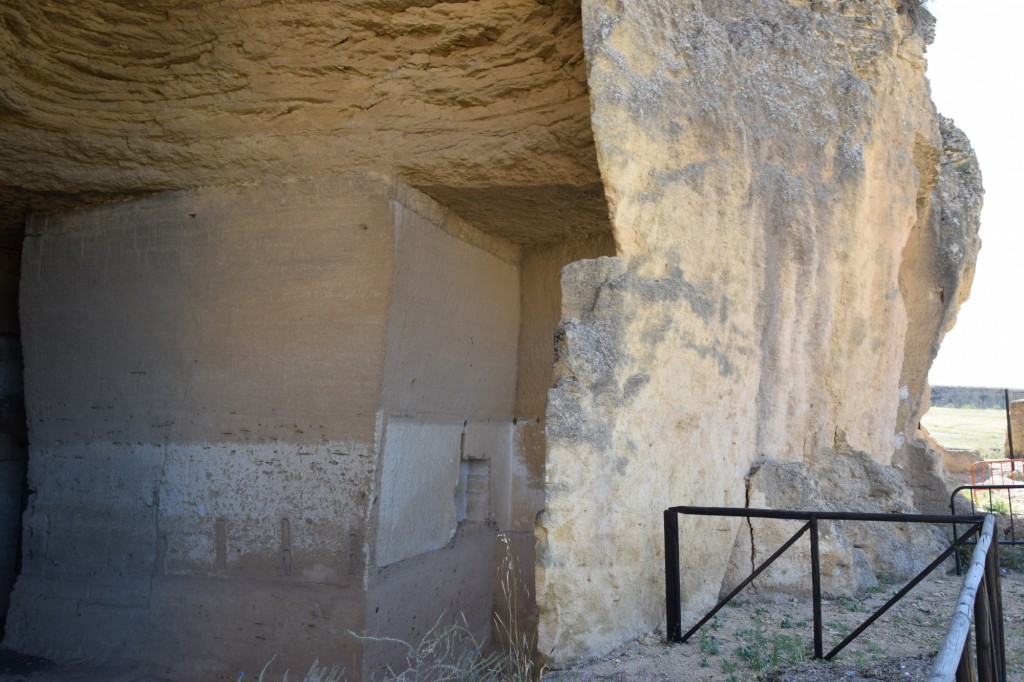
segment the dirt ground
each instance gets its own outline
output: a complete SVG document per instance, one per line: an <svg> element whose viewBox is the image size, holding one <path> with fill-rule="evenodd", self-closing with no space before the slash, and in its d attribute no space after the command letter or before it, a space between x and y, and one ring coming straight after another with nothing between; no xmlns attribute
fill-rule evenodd
<svg viewBox="0 0 1024 682"><path fill-rule="evenodd" d="M621 647L601 659L569 670L549 671L543 682L865 682L926 682L932 659L943 638L963 579L941 572L941 568L877 621L831 663L809 663L813 637L810 598L790 595L743 593L687 644L666 645L661 632L652 633ZM88 665L55 667L47 662L0 650L0 682L154 682L166 678L137 668L107 668ZM1004 549L1002 587L1009 682L1024 682L1024 548ZM839 642L902 586L884 585L853 597L823 601L824 642L826 651Z"/></svg>
<svg viewBox="0 0 1024 682"><path fill-rule="evenodd" d="M882 682L926 682L933 657L944 637L962 581L954 574L940 574L941 568L865 631L830 664L809 662L813 639L811 599L784 595L740 595L738 604L728 606L686 644L664 644L661 633L648 635L621 647L601 660L569 670L549 672L544 682L594 682L602 680L620 682L843 682L872 680ZM900 588L901 584L876 588L856 597L823 601L824 646L826 651L837 644ZM1024 571L1005 567L1002 583L1009 682L1024 682ZM1018 558L1004 549L1004 559L1012 563Z"/></svg>

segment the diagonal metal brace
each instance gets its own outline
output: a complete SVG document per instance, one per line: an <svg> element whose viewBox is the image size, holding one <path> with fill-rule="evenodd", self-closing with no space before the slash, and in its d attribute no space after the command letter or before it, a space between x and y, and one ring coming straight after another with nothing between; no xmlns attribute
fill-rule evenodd
<svg viewBox="0 0 1024 682"><path fill-rule="evenodd" d="M823 659L831 660L866 629L921 582L936 568L964 544L972 536L980 532L980 526L974 525L958 538L934 560L866 620L830 651Z"/></svg>
<svg viewBox="0 0 1024 682"><path fill-rule="evenodd" d="M789 539L766 560L750 575L717 604L705 617L680 638L672 641L684 643L723 608L728 602L755 579L786 551L806 532L810 529L812 521L808 521Z"/></svg>

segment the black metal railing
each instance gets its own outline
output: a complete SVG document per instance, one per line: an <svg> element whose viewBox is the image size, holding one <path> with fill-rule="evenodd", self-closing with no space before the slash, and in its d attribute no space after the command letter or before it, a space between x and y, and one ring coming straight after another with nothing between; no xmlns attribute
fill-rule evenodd
<svg viewBox="0 0 1024 682"><path fill-rule="evenodd" d="M1009 534L1008 538L996 537L999 545L1024 545L1024 538L1017 538L1012 497L1013 491L1024 489L1024 484L979 485L963 485L955 488L950 497L950 508L952 514L956 514L956 503L958 495L965 491L970 491L970 496L961 496L965 503L970 502L971 513L968 517L977 515L977 496L979 492L988 494L988 511L993 511L997 506L996 501L993 497L993 491L1000 490L1006 491L1006 512ZM957 574L962 573L958 555L957 560ZM956 533L956 523L952 528ZM973 540L967 544L974 544ZM1001 496L998 501L1002 501Z"/></svg>
<svg viewBox="0 0 1024 682"><path fill-rule="evenodd" d="M976 542L971 563L957 602L944 642L937 655L928 682L996 682L1006 682L1004 625L1002 607L999 562L999 544L995 516L987 515ZM972 663L970 649L967 645L971 638L971 620L973 610L975 642L974 667Z"/></svg>
<svg viewBox="0 0 1024 682"><path fill-rule="evenodd" d="M664 511L667 635L670 642L685 642L691 637L743 589L753 581L805 534L809 534L810 547L813 624L813 656L817 659L831 660L850 643L954 553L973 536L982 532L984 516L864 513L850 512L818 512L739 508L676 506ZM852 521L919 523L968 526L967 531L955 538L951 545L912 579L890 599L825 655L822 631L821 586L818 525L822 521ZM682 630L679 558L679 535L678 518L679 514L805 521L804 525L795 533L697 623L684 634Z"/></svg>

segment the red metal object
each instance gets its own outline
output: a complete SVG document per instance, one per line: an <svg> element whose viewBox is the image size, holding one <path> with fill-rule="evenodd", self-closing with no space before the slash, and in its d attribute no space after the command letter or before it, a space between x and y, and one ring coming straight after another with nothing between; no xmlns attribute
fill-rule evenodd
<svg viewBox="0 0 1024 682"><path fill-rule="evenodd" d="M1024 486L1024 472L1018 471L1019 459L994 459L978 461L971 465L971 484L976 486L980 483L977 479L978 468L989 466L989 477L992 485Z"/></svg>

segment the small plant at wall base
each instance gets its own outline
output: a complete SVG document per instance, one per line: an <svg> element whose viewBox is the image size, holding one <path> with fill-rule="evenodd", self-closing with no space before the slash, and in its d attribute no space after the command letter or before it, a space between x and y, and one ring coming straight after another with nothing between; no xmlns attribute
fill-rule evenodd
<svg viewBox="0 0 1024 682"><path fill-rule="evenodd" d="M783 665L795 664L807 659L808 655L799 637L789 634L776 632L770 635L764 619L768 611L757 611L754 616L752 627L739 629L737 635L740 641L734 652L737 658L745 663L750 670L757 672L776 669Z"/></svg>
<svg viewBox="0 0 1024 682"><path fill-rule="evenodd" d="M504 553L498 576L506 609L505 617L496 612L494 616L494 625L501 644L505 647L503 656L509 677L504 679L523 681L539 678L543 671L535 668L534 655L536 648L535 633L528 634L519 621L519 606L518 597L524 593L526 585L511 549L509 537L501 532L497 537L504 546Z"/></svg>
<svg viewBox="0 0 1024 682"><path fill-rule="evenodd" d="M424 636L418 645L414 646L406 642L392 638L358 637L364 641L396 643L406 648L406 668L399 671L389 668L381 682L412 682L422 680L445 682L468 682L482 680L517 680L505 673L511 666L505 660L504 652L483 653L484 645L476 640L463 616L461 623L445 626L440 625L444 614Z"/></svg>
<svg viewBox="0 0 1024 682"><path fill-rule="evenodd" d="M324 667L320 667L319 660L315 660L301 682L342 682L346 679L344 673L344 669L339 666L335 666L331 668ZM256 682L266 682L264 678L268 669L276 658L276 654L263 667L258 677ZM246 682L246 676L244 672L240 672L237 682ZM288 682L288 673L286 670L281 682Z"/></svg>
<svg viewBox="0 0 1024 682"><path fill-rule="evenodd" d="M506 535L500 533L498 538L504 544L505 554L499 569L498 578L504 600L505 614L494 613L494 638L503 648L487 651L487 645L476 640L464 616L453 625L442 625L444 613L416 645L398 639L351 634L364 642L384 642L401 645L406 651L405 669L397 671L389 667L380 682L417 682L424 679L433 682L533 682L545 671L535 666L533 658L535 644L531 635L524 631L518 618L518 596L523 593L525 586ZM317 659L299 682L346 682L344 670L336 666L330 669L320 666ZM256 682L271 682L266 675L273 658L261 670ZM247 682L244 671L238 678L238 682ZM288 670L279 682L288 682Z"/></svg>
<svg viewBox="0 0 1024 682"><path fill-rule="evenodd" d="M718 655L720 650L717 638L715 636L711 635L703 628L699 632L699 648L702 654L709 655Z"/></svg>

